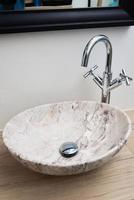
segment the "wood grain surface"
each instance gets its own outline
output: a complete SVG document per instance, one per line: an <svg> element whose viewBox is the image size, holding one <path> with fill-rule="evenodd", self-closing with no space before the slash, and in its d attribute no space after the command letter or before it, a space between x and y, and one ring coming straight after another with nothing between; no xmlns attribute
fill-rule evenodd
<svg viewBox="0 0 134 200"><path fill-rule="evenodd" d="M120 152L108 163L102 167L96 170L83 174L79 175L62 177L46 176L32 171L24 167L12 157L6 148L3 144L1 136L0 137L0 200L134 200L134 111L129 111L127 112L131 119L133 127L133 130L128 142Z"/></svg>

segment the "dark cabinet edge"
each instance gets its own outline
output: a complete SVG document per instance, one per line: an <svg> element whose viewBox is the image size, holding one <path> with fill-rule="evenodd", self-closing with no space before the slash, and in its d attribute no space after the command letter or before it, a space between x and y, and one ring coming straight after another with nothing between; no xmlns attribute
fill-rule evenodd
<svg viewBox="0 0 134 200"><path fill-rule="evenodd" d="M28 32L57 30L78 29L91 28L108 27L127 26L134 25L134 16L133 12L134 8L134 1L132 0L120 0L120 4L121 6L119 8L115 8L83 9L76 9L48 11L25 11L27 12L22 11L12 12L1 12L0 15L0 32L1 34L5 33L9 33Z"/></svg>
<svg viewBox="0 0 134 200"><path fill-rule="evenodd" d="M0 27L0 34L11 33L31 32L44 31L64 30L81 29L94 28L111 27L116 27L129 26L134 25L134 20L120 20L118 21L107 21L93 22L75 23L56 24L38 25L18 26L4 27Z"/></svg>

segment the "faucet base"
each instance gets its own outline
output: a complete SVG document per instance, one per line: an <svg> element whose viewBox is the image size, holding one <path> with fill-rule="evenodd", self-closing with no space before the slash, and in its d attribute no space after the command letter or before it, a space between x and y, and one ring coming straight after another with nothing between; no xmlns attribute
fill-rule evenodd
<svg viewBox="0 0 134 200"><path fill-rule="evenodd" d="M110 99L111 93L109 92L107 96L103 96L103 94L101 100L102 103L106 103L109 104L110 103Z"/></svg>

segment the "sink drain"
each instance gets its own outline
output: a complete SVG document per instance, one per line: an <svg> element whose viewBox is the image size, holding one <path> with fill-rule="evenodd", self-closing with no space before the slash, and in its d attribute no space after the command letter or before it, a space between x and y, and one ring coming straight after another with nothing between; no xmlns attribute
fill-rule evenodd
<svg viewBox="0 0 134 200"><path fill-rule="evenodd" d="M78 152L78 147L76 143L70 142L65 142L67 143L63 143L60 148L59 150L62 156L67 158L75 156Z"/></svg>

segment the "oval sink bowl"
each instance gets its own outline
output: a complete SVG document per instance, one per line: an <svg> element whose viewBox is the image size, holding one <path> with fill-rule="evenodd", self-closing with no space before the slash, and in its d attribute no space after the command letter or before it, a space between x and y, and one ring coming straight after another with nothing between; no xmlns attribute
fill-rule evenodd
<svg viewBox="0 0 134 200"><path fill-rule="evenodd" d="M71 175L89 171L102 165L112 158L121 148L126 142L130 133L131 129L129 120L126 114L120 110L107 104L105 104L87 101L75 101L71 102L66 102L44 105L32 108L17 115L8 122L3 132L3 139L5 144L13 156L23 164L31 169L41 173L53 175ZM76 144L78 148L78 153L72 157L68 158L62 156L59 150L62 144L67 142L72 142Z"/></svg>

